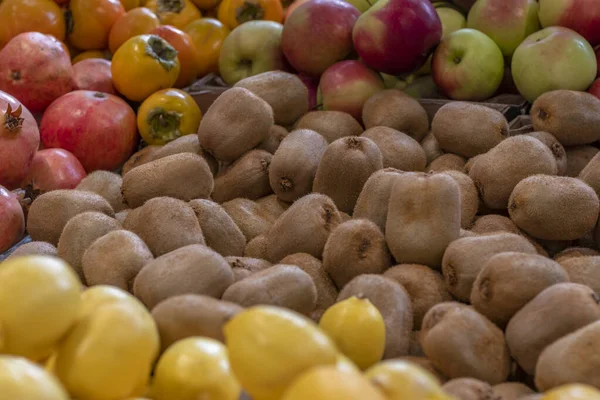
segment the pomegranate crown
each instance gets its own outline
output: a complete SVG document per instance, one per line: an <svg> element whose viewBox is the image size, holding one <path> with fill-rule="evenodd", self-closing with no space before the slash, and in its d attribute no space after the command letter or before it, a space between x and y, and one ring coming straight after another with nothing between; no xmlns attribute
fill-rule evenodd
<svg viewBox="0 0 600 400"><path fill-rule="evenodd" d="M22 127L25 118L21 118L22 110L22 104L17 109L13 111L11 106L12 105L8 104L7 109L5 113L5 127L11 132L18 130Z"/></svg>

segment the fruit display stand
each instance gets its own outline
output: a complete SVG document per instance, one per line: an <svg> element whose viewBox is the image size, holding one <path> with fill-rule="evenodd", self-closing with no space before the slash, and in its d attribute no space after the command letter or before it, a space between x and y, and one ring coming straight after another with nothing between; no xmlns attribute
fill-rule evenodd
<svg viewBox="0 0 600 400"><path fill-rule="evenodd" d="M529 133L534 131L531 120L531 117L528 115L520 115L511 121L509 125L510 131L510 136L515 136L517 135Z"/></svg>

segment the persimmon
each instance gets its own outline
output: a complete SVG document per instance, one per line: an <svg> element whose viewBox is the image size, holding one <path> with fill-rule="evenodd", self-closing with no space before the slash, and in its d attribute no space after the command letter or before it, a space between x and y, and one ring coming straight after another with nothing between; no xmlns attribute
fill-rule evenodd
<svg viewBox="0 0 600 400"><path fill-rule="evenodd" d="M216 7L217 7L221 0L192 0L195 5L201 10L206 11L211 11Z"/></svg>
<svg viewBox="0 0 600 400"><path fill-rule="evenodd" d="M185 28L185 32L191 37L197 51L197 72L198 76L203 76L212 73L219 72L218 63L221 47L223 42L230 32L229 28L220 21L212 18L203 18L195 21L190 24Z"/></svg>
<svg viewBox="0 0 600 400"><path fill-rule="evenodd" d="M60 7L52 0L4 0L0 2L0 49L14 37L21 33L33 31L52 35L60 41L65 41L66 28L64 14Z"/></svg>
<svg viewBox="0 0 600 400"><path fill-rule="evenodd" d="M70 22L71 29L68 35L68 39L72 45L80 50L102 50L108 47L109 33L114 23L125 14L125 9L119 0L71 0L69 7L71 21Z"/></svg>
<svg viewBox="0 0 600 400"><path fill-rule="evenodd" d="M141 6L142 5L140 0L120 0L121 3L126 11L128 11Z"/></svg>
<svg viewBox="0 0 600 400"><path fill-rule="evenodd" d="M174 86L176 88L182 88L191 84L197 76L198 70L197 61L198 57L196 48L192 39L188 34L181 30L169 25L163 25L154 29L151 33L161 37L174 47L177 52L177 56L180 62L180 71L179 76Z"/></svg>
<svg viewBox="0 0 600 400"><path fill-rule="evenodd" d="M201 13L191 0L149 0L144 6L151 9L159 18L163 25L170 25L180 29L182 29L191 22L202 17Z"/></svg>
<svg viewBox="0 0 600 400"><path fill-rule="evenodd" d="M112 27L109 36L109 50L113 55L123 43L129 39L135 36L149 33L160 25L159 19L150 9L143 7L138 7L129 11L115 22Z"/></svg>
<svg viewBox="0 0 600 400"><path fill-rule="evenodd" d="M218 19L231 29L233 29L245 22L253 20L264 20L273 21L281 23L283 20L283 8L280 0L223 0L218 7Z"/></svg>

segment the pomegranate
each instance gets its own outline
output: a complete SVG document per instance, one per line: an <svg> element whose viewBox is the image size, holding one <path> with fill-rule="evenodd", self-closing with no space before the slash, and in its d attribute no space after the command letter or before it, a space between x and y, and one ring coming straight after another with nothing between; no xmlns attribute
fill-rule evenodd
<svg viewBox="0 0 600 400"><path fill-rule="evenodd" d="M11 248L15 244L23 237L25 229L25 220L23 211L16 195L0 185L0 227L3 227L0 230L0 254Z"/></svg>
<svg viewBox="0 0 600 400"><path fill-rule="evenodd" d="M138 136L135 112L125 101L114 95L98 92L82 90L78 90L67 94L58 99L49 106L43 115L40 128L41 139L45 148L62 148L71 152L81 163L88 173L95 170L114 170L121 166L132 154L137 143Z"/></svg>
<svg viewBox="0 0 600 400"><path fill-rule="evenodd" d="M75 88L74 74L70 58L65 46L53 36L35 32L27 32L15 36L0 52L0 89L16 97L33 113L42 112L51 102Z"/></svg>
<svg viewBox="0 0 600 400"><path fill-rule="evenodd" d="M112 94L116 94L112 79L111 62L107 60L98 58L92 58L90 59L86 59L77 63L73 67L74 73L74 77L77 89L82 90L89 90Z"/></svg>
<svg viewBox="0 0 600 400"><path fill-rule="evenodd" d="M6 93L0 91L0 120L2 124L0 127L0 185L7 187L9 189L17 188L29 169L40 142L40 136L37 124L34 118L27 108L22 105L13 97Z"/></svg>
<svg viewBox="0 0 600 400"><path fill-rule="evenodd" d="M38 151L35 155L30 169L21 186L36 194L42 194L49 191L59 189L72 189L76 187L83 178L87 175L79 160L71 153L63 149L51 148Z"/></svg>

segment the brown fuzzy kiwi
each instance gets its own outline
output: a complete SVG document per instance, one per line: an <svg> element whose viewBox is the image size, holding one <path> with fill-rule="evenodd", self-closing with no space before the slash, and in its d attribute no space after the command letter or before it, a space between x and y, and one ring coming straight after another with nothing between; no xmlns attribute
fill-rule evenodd
<svg viewBox="0 0 600 400"><path fill-rule="evenodd" d="M246 239L242 232L225 210L218 204L210 200L204 199L197 199L189 202L196 215L204 237L206 245L224 256L242 256L246 245Z"/></svg>
<svg viewBox="0 0 600 400"><path fill-rule="evenodd" d="M277 125L273 125L267 137L257 148L267 151L272 154L275 154L281 143L284 139L289 134L288 130L284 127Z"/></svg>
<svg viewBox="0 0 600 400"><path fill-rule="evenodd" d="M525 179L516 185L510 197L508 209L511 219L523 230L535 238L547 240L577 240L593 229L597 221L600 205L598 197L593 189L585 183L575 178L540 175L536 175Z"/></svg>
<svg viewBox="0 0 600 400"><path fill-rule="evenodd" d="M265 150L251 150L245 154L217 176L214 181L214 188L212 192L211 198L218 203L222 203L237 198L247 198L253 200L263 197L272 193L271 187L269 183L269 168L273 155Z"/></svg>
<svg viewBox="0 0 600 400"><path fill-rule="evenodd" d="M260 205L263 209L274 217L277 218L291 206L291 202L286 202L279 199L275 193L270 195L266 196L256 200L256 203Z"/></svg>
<svg viewBox="0 0 600 400"><path fill-rule="evenodd" d="M567 168L567 156L566 151L563 145L551 134L547 132L541 131L537 131L535 132L527 133L526 135L534 138L540 141L548 147L552 153L555 159L557 167L557 175L562 176L566 174Z"/></svg>
<svg viewBox="0 0 600 400"><path fill-rule="evenodd" d="M482 153L468 159L464 166L464 172L467 174L469 174L472 167L479 158L483 157L486 153Z"/></svg>
<svg viewBox="0 0 600 400"><path fill-rule="evenodd" d="M245 257L249 257L263 259L267 258L267 238L264 234L255 237L247 243L243 254Z"/></svg>
<svg viewBox="0 0 600 400"><path fill-rule="evenodd" d="M522 396L517 399L519 400L542 400L544 396L544 394L538 393L534 393L536 394L531 394Z"/></svg>
<svg viewBox="0 0 600 400"><path fill-rule="evenodd" d="M466 230L461 228L459 238L468 237L476 236L478 235L470 230Z"/></svg>
<svg viewBox="0 0 600 400"><path fill-rule="evenodd" d="M330 143L343 137L350 136L360 136L364 130L360 123L349 114L338 111L311 111L300 118L294 126L294 130L303 129L307 129L315 131L322 135Z"/></svg>
<svg viewBox="0 0 600 400"><path fill-rule="evenodd" d="M340 212L341 220L342 224L344 222L346 222L352 219L352 216L344 212Z"/></svg>
<svg viewBox="0 0 600 400"><path fill-rule="evenodd" d="M337 226L330 234L323 251L323 268L331 277L339 289L343 287L356 276L364 274L381 274L391 266L391 256L387 247L384 235L375 223L366 219L353 219Z"/></svg>
<svg viewBox="0 0 600 400"><path fill-rule="evenodd" d="M129 210L122 223L121 221L121 223L123 228L130 231L136 228L137 225L139 220L139 215L142 209L141 207L138 208Z"/></svg>
<svg viewBox="0 0 600 400"><path fill-rule="evenodd" d="M450 378L470 377L481 380L490 384L496 384L505 382L510 372L511 359L503 332L484 316L476 311L471 307L455 302L448 302L438 304L431 308L424 317L421 332L421 344L426 355L437 369Z"/></svg>
<svg viewBox="0 0 600 400"><path fill-rule="evenodd" d="M375 142L381 151L383 159L383 168L389 167L398 169L404 171L423 171L427 164L427 158L425 152L418 141L406 134L397 130L383 126L377 126L366 130L361 136L369 138Z"/></svg>
<svg viewBox="0 0 600 400"><path fill-rule="evenodd" d="M134 168L143 164L151 160L155 153L164 146L158 145L150 145L143 148L132 155L127 162L123 165L121 173L123 177L125 175Z"/></svg>
<svg viewBox="0 0 600 400"><path fill-rule="evenodd" d="M147 245L155 257L159 257L182 247L193 244L206 244L197 218L192 207L183 201L168 197L158 197L148 201L141 207L131 212L124 224L124 228L137 234Z"/></svg>
<svg viewBox="0 0 600 400"><path fill-rule="evenodd" d="M565 173L566 176L574 177L578 177L581 172L587 165L596 154L598 154L599 150L598 148L591 145L584 145L580 146L565 147L565 149L567 156L567 169Z"/></svg>
<svg viewBox="0 0 600 400"><path fill-rule="evenodd" d="M409 350L408 355L411 356L421 357L425 357L420 341L420 331L415 330L411 332Z"/></svg>
<svg viewBox="0 0 600 400"><path fill-rule="evenodd" d="M442 174L429 174L414 172L406 172L397 177L390 196L385 235L389 248L398 263L403 264L417 263L439 268L446 248L450 243L459 238L461 223L460 187L452 177Z"/></svg>
<svg viewBox="0 0 600 400"><path fill-rule="evenodd" d="M396 179L402 172L392 168L386 168L375 172L371 175L365 184L358 198L353 214L354 218L366 218L374 222L385 234L385 229L387 218L389 200L392 189Z"/></svg>
<svg viewBox="0 0 600 400"><path fill-rule="evenodd" d="M413 310L410 298L404 287L392 279L380 275L367 274L356 277L345 286L337 298L337 303L354 296L368 299L379 311L384 319L386 331L386 344L383 358L388 359L408 355L411 335L413 328Z"/></svg>
<svg viewBox="0 0 600 400"><path fill-rule="evenodd" d="M219 298L234 281L232 269L226 260L218 253L203 245L195 244L182 247L161 256L145 265L135 278L133 286L133 293L139 299L150 309L154 308L160 302L171 297L183 294L196 294Z"/></svg>
<svg viewBox="0 0 600 400"><path fill-rule="evenodd" d="M132 291L134 279L142 268L154 258L151 252L141 238L132 232L124 230L114 230L99 238L89 246L83 255L82 262L82 268L86 283L90 286L99 285L111 285L127 291Z"/></svg>
<svg viewBox="0 0 600 400"><path fill-rule="evenodd" d="M150 156L148 161L152 161L172 155L183 153L193 153L202 156L207 162L213 175L217 173L219 166L216 159L201 148L199 141L198 136L194 134L189 134L178 138L164 145Z"/></svg>
<svg viewBox="0 0 600 400"><path fill-rule="evenodd" d="M442 386L442 390L457 400L504 400L501 395L495 393L492 386L488 383L474 378L467 377L465 378L456 378L448 381Z"/></svg>
<svg viewBox="0 0 600 400"><path fill-rule="evenodd" d="M429 119L426 111L418 101L410 96L399 90L393 89L388 89L377 93L370 97L364 104L362 112L362 119L367 129L380 126L388 127L404 133L410 136L420 142L427 135L429 128Z"/></svg>
<svg viewBox="0 0 600 400"><path fill-rule="evenodd" d="M306 129L292 131L281 143L278 149L273 156L271 167L269 171L269 178L270 186L281 201L292 202L305 195L311 192L316 173L323 154L328 147L328 143L323 136L314 131Z"/></svg>
<svg viewBox="0 0 600 400"><path fill-rule="evenodd" d="M220 161L234 161L253 148L257 146L268 137L271 128L274 124L273 110L268 103L245 88L236 87L227 90L220 95L213 103L202 118L198 131L199 142L203 149Z"/></svg>
<svg viewBox="0 0 600 400"><path fill-rule="evenodd" d="M435 172L441 172L449 170L454 170L462 172L465 170L465 166L467 161L464 157L454 154L450 153L446 153L437 158L430 163L426 168L426 172L434 173Z"/></svg>
<svg viewBox="0 0 600 400"><path fill-rule="evenodd" d="M213 176L207 163L201 156L191 153L180 153L149 162L133 170L124 176L122 188L123 197L129 208L136 208L141 206L147 201L153 198L166 196L188 201L198 198L208 198L213 190L214 184Z"/></svg>
<svg viewBox="0 0 600 400"><path fill-rule="evenodd" d="M560 263L565 260L572 258L580 257L593 256L600 256L600 252L594 249L585 247L570 247L558 253L553 257L556 262Z"/></svg>
<svg viewBox="0 0 600 400"><path fill-rule="evenodd" d="M600 139L600 99L589 93L569 90L554 90L543 94L534 101L530 112L533 128L537 131L545 131L555 136L565 146L583 145L592 143Z"/></svg>
<svg viewBox="0 0 600 400"><path fill-rule="evenodd" d="M470 228L472 225L479 207L479 196L477 188L470 176L460 171L452 170L440 172L447 175L448 175L455 180L459 187L461 198L461 227L465 229Z"/></svg>
<svg viewBox="0 0 600 400"><path fill-rule="evenodd" d="M324 247L330 234L341 222L341 217L337 208L331 198L322 194L313 193L298 200L277 219L266 235L267 239L267 259L272 262L278 262L286 256L295 253L307 253L319 259L322 257Z"/></svg>
<svg viewBox="0 0 600 400"><path fill-rule="evenodd" d="M307 316L315 309L317 298L317 291L311 276L295 265L278 264L253 274L246 278L231 285L222 296L223 300L232 302L245 307L250 307L256 305L269 305L287 308Z"/></svg>
<svg viewBox="0 0 600 400"><path fill-rule="evenodd" d="M433 133L429 132L421 142L421 145L425 153L428 165L434 160L444 154L444 153L439 144Z"/></svg>
<svg viewBox="0 0 600 400"><path fill-rule="evenodd" d="M131 213L131 209L125 209L123 210L122 210L117 213L115 213L115 219L120 222L119 223L123 224L127 217L129 213L130 211Z"/></svg>
<svg viewBox="0 0 600 400"><path fill-rule="evenodd" d="M317 292L317 300L315 310L325 310L334 304L339 293L333 281L323 267L323 263L318 259L309 254L303 253L297 253L284 257L281 261L282 264L295 265L311 276L315 285Z"/></svg>
<svg viewBox="0 0 600 400"><path fill-rule="evenodd" d="M40 241L33 241L24 244L20 246L11 253L6 259L8 259L23 256L34 255L38 255L57 256L57 250L55 246L49 243Z"/></svg>
<svg viewBox="0 0 600 400"><path fill-rule="evenodd" d="M487 152L506 138L509 132L508 122L501 112L482 105L467 102L455 101L442 106L433 117L431 130L438 141L443 151L463 156L469 158Z"/></svg>
<svg viewBox="0 0 600 400"><path fill-rule="evenodd" d="M535 174L556 175L557 169L555 158L549 148L540 141L532 137L521 135L508 138L500 143L476 161L470 170L469 175L475 183L478 189L480 197L487 207L491 209L503 209L507 207L509 198L514 188L522 180Z"/></svg>
<svg viewBox="0 0 600 400"><path fill-rule="evenodd" d="M266 234L275 222L276 218L263 207L256 202L249 199L238 198L230 201L226 202L221 205L240 229L246 238L248 243L257 236Z"/></svg>
<svg viewBox="0 0 600 400"><path fill-rule="evenodd" d="M560 283L569 282L569 277L561 265L550 259L537 254L530 254L515 252L504 252L492 256L485 264L479 273L473 285L470 300L475 309L503 329L513 315L540 293L548 287Z"/></svg>
<svg viewBox="0 0 600 400"><path fill-rule="evenodd" d="M413 308L414 320L414 329L418 330L421 329L422 321L428 310L435 305L444 302L451 301L452 297L446 288L441 274L424 265L414 264L402 264L393 267L386 271L383 275L394 280L402 285L406 290L410 296Z"/></svg>
<svg viewBox="0 0 600 400"><path fill-rule="evenodd" d="M247 257L240 257L230 256L225 258L232 268L234 275L234 282L237 282L255 273L268 268L272 266L272 264L266 260L262 259Z"/></svg>
<svg viewBox="0 0 600 400"><path fill-rule="evenodd" d="M486 234L498 232L504 232L511 233L520 234L520 230L513 221L509 218L505 216L497 214L488 214L490 215L478 216L470 230L478 234Z"/></svg>
<svg viewBox="0 0 600 400"><path fill-rule="evenodd" d="M597 351L600 345L600 320L579 329L574 332L559 339L544 349L538 360L536 368L535 383L538 389L542 391L547 391L556 387L573 383L588 385L600 389L600 358Z"/></svg>
<svg viewBox="0 0 600 400"><path fill-rule="evenodd" d="M64 227L71 218L81 213L89 211L95 211L103 213L110 217L114 217L114 212L108 201L98 194L80 190L54 190L41 195L34 200L30 206L27 218L27 230L33 241L44 241L57 246Z"/></svg>
<svg viewBox="0 0 600 400"><path fill-rule="evenodd" d="M161 302L152 309L152 316L157 326L161 341L161 347L162 351L166 350L170 345L180 340L190 337L204 337L218 340L224 343L223 326L239 312L243 311L243 307L233 303L216 299L208 296L193 294L185 294L171 297Z"/></svg>
<svg viewBox="0 0 600 400"><path fill-rule="evenodd" d="M511 233L498 233L487 235L462 238L451 243L444 254L442 264L442 272L447 288L454 297L461 301L468 302L471 296L473 285L482 268L491 257L499 253L511 251L532 254L537 254L535 247L526 239L519 235Z"/></svg>
<svg viewBox="0 0 600 400"><path fill-rule="evenodd" d="M568 277L571 282L585 285L597 292L600 293L600 256L581 256L579 257L572 257L560 260L560 263L568 275Z"/></svg>
<svg viewBox="0 0 600 400"><path fill-rule="evenodd" d="M500 396L502 400L517 400L523 396L533 394L535 393L531 388L520 382L505 382L493 386L494 393L499 396Z"/></svg>
<svg viewBox="0 0 600 400"><path fill-rule="evenodd" d="M326 194L333 200L340 211L351 213L362 190L365 183L374 172L383 168L382 154L378 147L372 140L365 137L352 136L339 139L329 145L323 155L317 169L313 185L313 192Z"/></svg>
<svg viewBox="0 0 600 400"><path fill-rule="evenodd" d="M536 364L541 353L546 347L561 338L587 325L600 319L600 297L589 287L575 283L559 283L545 289L516 313L511 319L506 328L506 338L512 356L524 371L531 375L535 374Z"/></svg>
<svg viewBox="0 0 600 400"><path fill-rule="evenodd" d="M81 180L75 189L92 192L98 194L107 200L115 212L115 214L127 208L125 204L121 193L122 177L115 173L108 171L103 171L99 170L91 173Z"/></svg>
<svg viewBox="0 0 600 400"><path fill-rule="evenodd" d="M430 360L423 356L405 356L397 358L398 360L405 361L418 366L426 370L432 374L438 381L441 384L445 383L448 379L440 372L434 367Z"/></svg>
<svg viewBox="0 0 600 400"><path fill-rule="evenodd" d="M590 161L582 170L578 177L580 179L594 189L596 193L600 196L600 152L590 160Z"/></svg>

